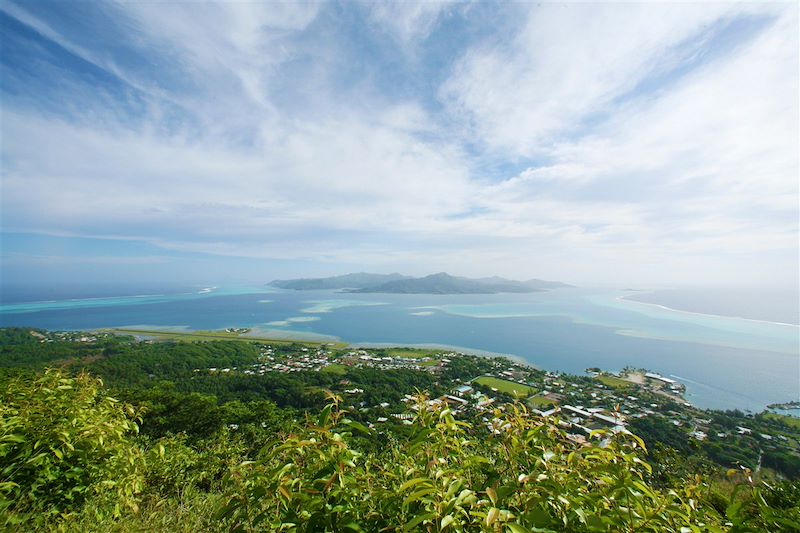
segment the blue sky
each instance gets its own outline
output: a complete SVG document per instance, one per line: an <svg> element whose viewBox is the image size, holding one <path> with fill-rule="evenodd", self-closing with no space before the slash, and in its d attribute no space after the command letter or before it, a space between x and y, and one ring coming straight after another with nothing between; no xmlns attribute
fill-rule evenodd
<svg viewBox="0 0 800 533"><path fill-rule="evenodd" d="M43 284L70 281L267 281L276 277L335 274L355 270L420 274L444 270L458 274L553 278L571 282L637 285L731 284L753 286L797 285L798 269L798 4L411 3L16 2L0 0L2 119L2 283Z"/></svg>

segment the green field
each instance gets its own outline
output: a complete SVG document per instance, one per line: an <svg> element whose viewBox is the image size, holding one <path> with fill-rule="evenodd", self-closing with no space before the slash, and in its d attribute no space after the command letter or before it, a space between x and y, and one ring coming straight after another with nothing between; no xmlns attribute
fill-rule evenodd
<svg viewBox="0 0 800 533"><path fill-rule="evenodd" d="M98 329L98 332L112 333L116 335L130 335L146 337L158 340L178 340L191 342L221 340L233 340L284 345L291 344L301 344L315 347L328 343L324 342L284 339L276 339L232 332L220 331L205 331L201 330L191 331L173 331L118 328ZM341 348L347 346L345 343L335 343L334 348Z"/></svg>
<svg viewBox="0 0 800 533"><path fill-rule="evenodd" d="M405 348L390 348L386 350L386 354L391 357L410 358L416 359L417 358L431 357L434 353L432 351L423 349Z"/></svg>
<svg viewBox="0 0 800 533"><path fill-rule="evenodd" d="M633 386L633 383L617 377L606 375L601 375L594 378L596 379L605 385L612 388L619 389L629 388L629 387Z"/></svg>
<svg viewBox="0 0 800 533"><path fill-rule="evenodd" d="M480 385L495 389L499 392L513 396L524 398L534 394L539 391L532 387L493 377L485 376L480 377L475 379L474 382Z"/></svg>
<svg viewBox="0 0 800 533"><path fill-rule="evenodd" d="M322 368L320 372L325 372L338 375L344 375L346 372L346 366L336 363L332 363Z"/></svg>
<svg viewBox="0 0 800 533"><path fill-rule="evenodd" d="M800 418L795 417L787 415L783 415L775 413L767 413L763 416L775 420L780 421L794 428L800 429Z"/></svg>
<svg viewBox="0 0 800 533"><path fill-rule="evenodd" d="M540 409L547 407L555 406L555 402L547 398L540 396L532 396L526 400L530 407Z"/></svg>

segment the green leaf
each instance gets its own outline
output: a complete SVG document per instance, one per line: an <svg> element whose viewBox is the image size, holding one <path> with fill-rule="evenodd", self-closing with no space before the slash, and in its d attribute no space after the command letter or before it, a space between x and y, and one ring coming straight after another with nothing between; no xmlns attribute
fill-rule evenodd
<svg viewBox="0 0 800 533"><path fill-rule="evenodd" d="M430 483L430 480L426 478L415 478L410 480L409 480L402 484L397 490L397 491L401 493L418 484L423 483Z"/></svg>
<svg viewBox="0 0 800 533"><path fill-rule="evenodd" d="M444 529L450 525L454 520L453 514L449 514L443 518L441 522L440 529Z"/></svg>
<svg viewBox="0 0 800 533"><path fill-rule="evenodd" d="M343 424L361 433L366 435L370 435L371 431L367 427L360 423L352 420L346 420Z"/></svg>
<svg viewBox="0 0 800 533"><path fill-rule="evenodd" d="M491 527L494 522L496 521L499 516L500 512L496 507L492 507L487 514L485 519L485 523L487 527Z"/></svg>
<svg viewBox="0 0 800 533"><path fill-rule="evenodd" d="M739 513L744 503L745 502L740 500L735 502L728 506L726 510L726 514L727 518L733 521L737 519Z"/></svg>
<svg viewBox="0 0 800 533"><path fill-rule="evenodd" d="M426 488L413 493L403 500L403 505L408 506L408 505L417 501L425 496L436 492L436 488Z"/></svg>
<svg viewBox="0 0 800 533"><path fill-rule="evenodd" d="M426 513L428 514L419 515L406 524L403 528L403 532L415 531L418 525L425 521L431 521L436 519L436 513Z"/></svg>
<svg viewBox="0 0 800 533"><path fill-rule="evenodd" d="M327 404L323 409L318 418L318 426L322 427L326 426L329 420L332 408L332 404Z"/></svg>

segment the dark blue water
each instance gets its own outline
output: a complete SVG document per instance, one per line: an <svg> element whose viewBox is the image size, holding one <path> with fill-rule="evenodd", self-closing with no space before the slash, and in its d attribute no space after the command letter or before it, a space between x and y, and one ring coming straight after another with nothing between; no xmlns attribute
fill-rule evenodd
<svg viewBox="0 0 800 533"><path fill-rule="evenodd" d="M227 327L252 327L266 333L313 338L337 338L352 343L379 343L445 345L515 355L541 368L577 373L595 365L612 371L628 366L642 367L678 378L687 385L689 401L701 407L761 410L768 404L800 398L800 353L797 327L777 324L672 311L619 299L621 291L571 289L529 294L485 295L408 295L348 294L329 291L271 291L261 288L221 288L202 293L195 288L189 292L180 290L162 294L134 295L96 300L78 299L39 303L4 302L0 309L0 324L59 329L83 329L130 326L183 326L193 329L219 329Z"/></svg>

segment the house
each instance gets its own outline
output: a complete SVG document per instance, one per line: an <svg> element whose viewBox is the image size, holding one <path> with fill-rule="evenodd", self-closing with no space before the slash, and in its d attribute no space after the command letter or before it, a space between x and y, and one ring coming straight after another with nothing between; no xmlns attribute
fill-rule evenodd
<svg viewBox="0 0 800 533"><path fill-rule="evenodd" d="M708 435L704 432L699 430L696 430L692 432L691 431L690 435L698 440L702 441L706 439Z"/></svg>
<svg viewBox="0 0 800 533"><path fill-rule="evenodd" d="M453 391L455 395L462 396L470 394L473 392L473 388L469 385L462 385L460 386L455 388Z"/></svg>
<svg viewBox="0 0 800 533"><path fill-rule="evenodd" d="M470 402L462 398L456 396L450 395L445 395L444 398L448 403L453 402L462 405L466 405Z"/></svg>

